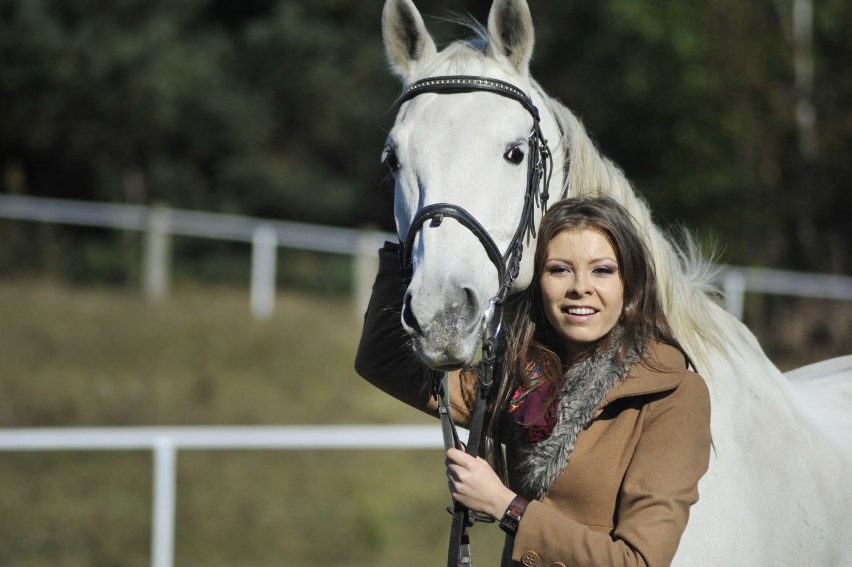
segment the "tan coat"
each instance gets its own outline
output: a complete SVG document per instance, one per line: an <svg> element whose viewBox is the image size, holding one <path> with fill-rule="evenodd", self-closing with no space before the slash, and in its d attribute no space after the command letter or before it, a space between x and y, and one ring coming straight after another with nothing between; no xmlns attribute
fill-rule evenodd
<svg viewBox="0 0 852 567"><path fill-rule="evenodd" d="M600 405L591 424L579 434L570 461L545 496L530 503L515 538L507 537L502 565L549 566L669 566L689 517L689 507L698 500L697 482L708 468L710 445L710 404L707 388L700 376L688 370L682 354L672 347L657 344L651 349L653 364L633 366L627 379L612 389ZM356 370L370 382L408 404L435 415L438 401L429 392L430 378L405 344L406 340L399 323L399 309L402 296L398 257L385 249L380 254L381 262L356 359ZM452 383L454 419L464 426L470 414L464 400L470 399L470 385L460 384L457 374ZM513 465L517 465L517 447L506 446L511 488L517 491L519 486Z"/></svg>

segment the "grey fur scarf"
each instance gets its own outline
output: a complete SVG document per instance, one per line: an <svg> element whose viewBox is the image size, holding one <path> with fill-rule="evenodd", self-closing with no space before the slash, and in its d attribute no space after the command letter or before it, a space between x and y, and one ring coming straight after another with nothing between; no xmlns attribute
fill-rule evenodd
<svg viewBox="0 0 852 567"><path fill-rule="evenodd" d="M516 426L515 442L519 444L520 463L518 470L524 491L530 496L537 498L543 495L552 485L568 464L578 435L591 421L597 408L610 390L627 377L630 367L640 359L640 355L632 348L628 351L624 365L618 364L617 355L623 336L623 329L619 326L613 329L609 344L598 352L566 371L558 399L556 411L556 422L552 433L549 437L534 445L530 445L525 439L520 426Z"/></svg>

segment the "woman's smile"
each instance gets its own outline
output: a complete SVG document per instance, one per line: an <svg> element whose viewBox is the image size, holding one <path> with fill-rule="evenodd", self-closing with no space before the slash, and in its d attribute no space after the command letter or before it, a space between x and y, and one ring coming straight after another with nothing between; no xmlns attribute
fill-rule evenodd
<svg viewBox="0 0 852 567"><path fill-rule="evenodd" d="M586 307L565 307L562 311L568 315L581 317L593 315L599 311L592 308Z"/></svg>

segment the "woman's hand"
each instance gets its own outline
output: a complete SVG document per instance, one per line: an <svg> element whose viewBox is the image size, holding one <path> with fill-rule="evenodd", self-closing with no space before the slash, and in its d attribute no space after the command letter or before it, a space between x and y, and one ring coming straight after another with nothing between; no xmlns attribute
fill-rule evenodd
<svg viewBox="0 0 852 567"><path fill-rule="evenodd" d="M486 461L481 458L475 457L455 448L451 448L447 452L446 460L449 489L454 499L469 509L478 512L487 514L499 520L503 515L515 496L514 492L507 488Z"/></svg>

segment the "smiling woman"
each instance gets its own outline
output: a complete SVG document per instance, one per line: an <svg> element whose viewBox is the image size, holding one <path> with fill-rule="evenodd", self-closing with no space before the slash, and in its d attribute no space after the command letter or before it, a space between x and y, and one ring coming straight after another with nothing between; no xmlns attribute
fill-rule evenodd
<svg viewBox="0 0 852 567"><path fill-rule="evenodd" d="M653 263L630 213L611 198L578 198L559 201L543 216L536 248L532 285L508 306L508 347L496 394L489 401L489 420L485 431L494 449L504 445L507 451L491 450L489 462L452 447L447 453L447 474L453 499L469 509L499 519L506 536L502 565L625 565L670 565L688 520L690 508L698 500L698 482L708 468L710 445L710 407L708 391L702 378L687 368L691 363L672 333L660 305ZM439 403L428 386L429 376L400 339L400 291L398 258L385 253L366 318L356 365L358 372L385 391L433 415ZM468 426L479 372L474 368L450 373L452 417L459 425Z"/></svg>

